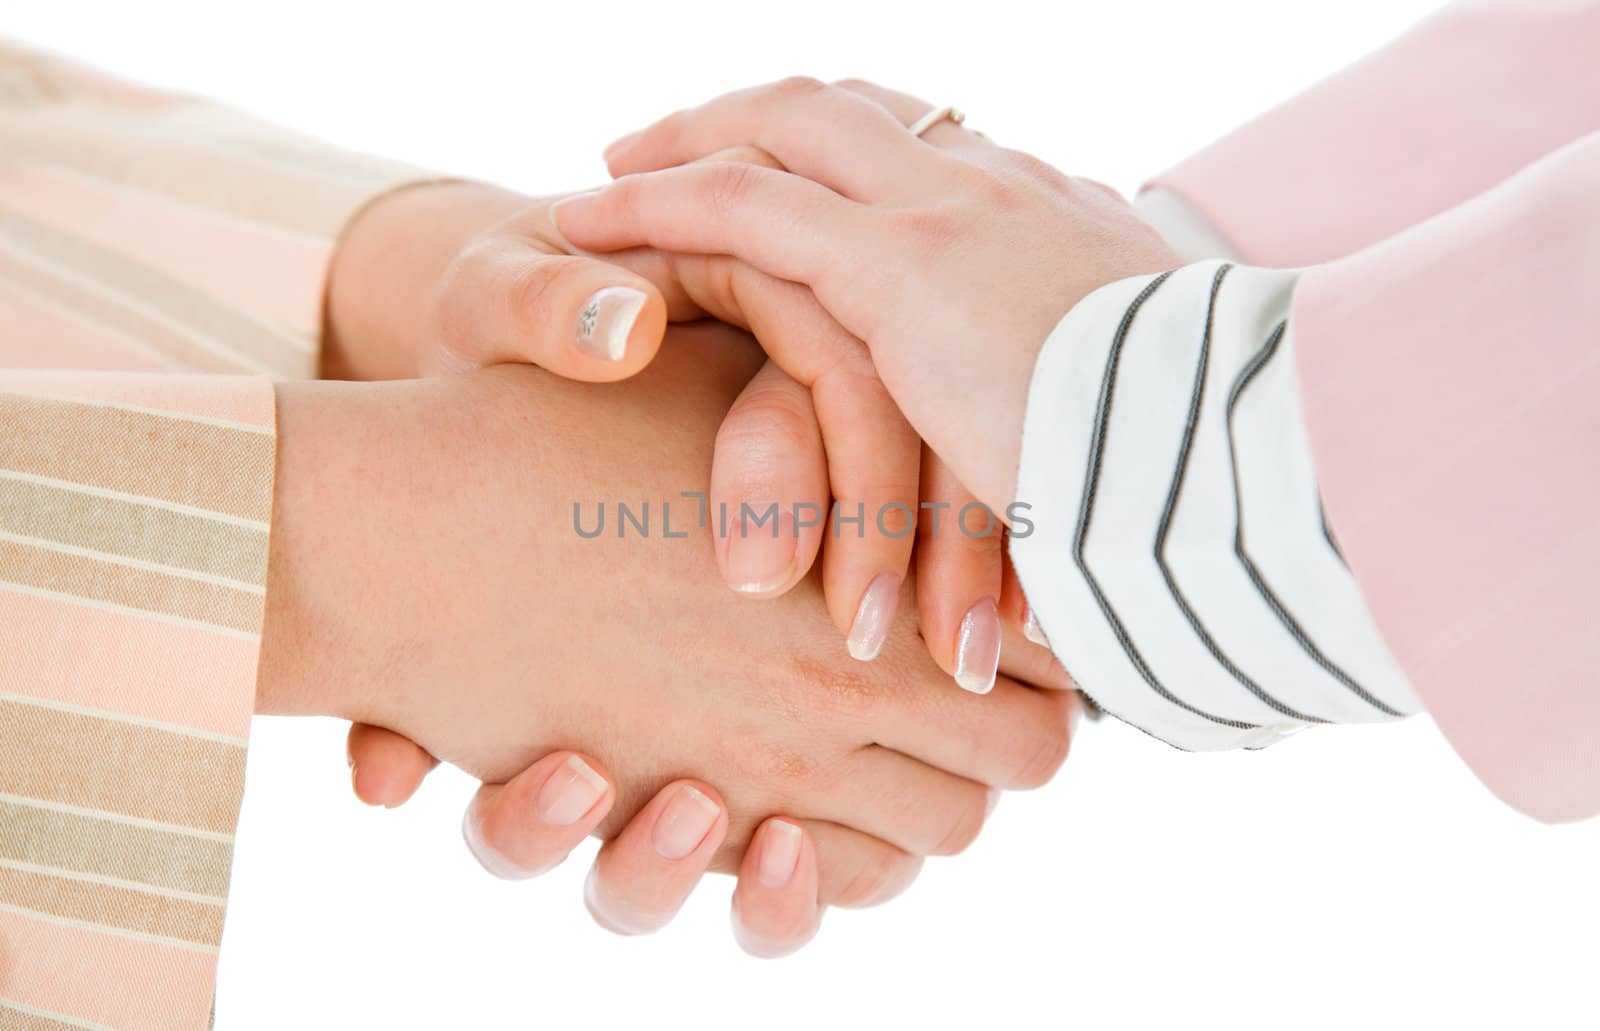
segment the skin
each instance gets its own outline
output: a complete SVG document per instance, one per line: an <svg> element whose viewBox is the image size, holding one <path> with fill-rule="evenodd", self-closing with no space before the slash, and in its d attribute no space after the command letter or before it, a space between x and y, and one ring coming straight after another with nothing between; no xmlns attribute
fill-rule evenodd
<svg viewBox="0 0 1600 1031"><path fill-rule="evenodd" d="M348 379L402 378L508 361L538 363L572 379L601 380L634 373L658 348L657 289L675 321L712 315L761 329L770 341L833 339L837 348L861 350L804 289L773 279L731 260L640 253L623 257L630 268L571 255L549 221L549 204L482 184L450 183L404 189L381 198L358 217L342 239L331 282L325 376ZM741 501L827 502L830 471L851 475L852 454L826 455L811 390L768 361L744 387L718 428L709 490L712 504L737 512ZM790 882L777 885L744 869L759 864L764 835L758 830L740 868L732 915L739 944L758 955L782 955L810 940L824 905L869 905L884 901L906 887L920 864L843 828L789 820L805 835L802 857ZM916 540L922 634L948 673L958 615L1005 574L1000 599L1006 637L1001 672L1038 685L1069 686L1063 672L1046 650L1021 635L1026 608L1011 572L996 556L998 540L956 553L922 527ZM613 790L578 822L551 824L530 804L568 753L554 753L504 785L486 784L473 806L467 839L490 872L519 876L553 867L606 817L616 800ZM603 848L587 886L586 902L600 924L619 931L652 931L668 922L704 868L661 859L632 825L649 823L648 807ZM437 762L425 749L393 731L357 723L348 742L354 791L371 805L403 805ZM604 286L643 288L652 299L631 334L623 364L599 363L572 347L569 328L589 295ZM883 543L870 536L832 542L821 566L830 611L841 630L855 600L850 581L872 570ZM837 406L849 439L867 442L875 476L885 465L882 431L908 433L899 414ZM822 546L823 528L799 532L797 568L783 591L797 584ZM721 159L773 162L750 150L722 155ZM713 549L727 577L725 536ZM586 766L609 779L604 763L583 755ZM959 508L965 493L934 498ZM908 454L914 477L920 444ZM677 789L670 783L656 797L665 800ZM943 622L947 637L928 636Z"/></svg>
<svg viewBox="0 0 1600 1031"><path fill-rule="evenodd" d="M1028 383L1039 350L1052 328L1077 301L1109 282L1177 267L1177 257L1122 199L1103 186L1064 175L1033 156L1007 150L946 120L918 139L904 130L929 104L864 83L827 84L800 77L720 97L698 108L677 113L612 145L606 156L617 181L598 192L567 199L553 216L565 240L598 253L645 246L671 252L732 256L771 276L807 286L827 312L867 347L874 369L900 410L962 485L998 512L1012 501ZM737 146L754 146L774 156L787 171L696 159ZM781 366L795 361L769 349Z"/></svg>
<svg viewBox="0 0 1600 1031"><path fill-rule="evenodd" d="M318 383L281 385L279 474L258 711L334 715L396 731L493 785L474 809L485 839L525 873L538 867L503 824L509 801L535 792L552 773L540 758L580 747L612 789L576 826L614 840L601 859L614 884L656 884L633 899L618 890L603 918L625 930L652 929L704 868L735 869L767 815L784 811L807 832L790 886L812 891L806 905L762 916L794 942L814 928L819 901L871 901L905 883L919 856L957 851L975 834L989 805L989 787L1041 784L1064 756L1077 707L1074 695L1030 689L1004 678L987 700L959 691L928 659L907 612L876 664L855 664L840 648L814 578L761 606L727 592L714 572L711 533L689 524L687 540L582 540L571 529L571 500L614 497L621 483L630 499L671 498L703 482L718 421L761 364L757 350L732 330L708 325L675 331L652 367L625 385L585 386L527 367L508 366L432 380L372 384ZM687 779L724 814L693 853L670 864L641 869L638 827L649 826L664 793Z"/></svg>
<svg viewBox="0 0 1600 1031"><path fill-rule="evenodd" d="M794 587L820 556L828 611L841 633L851 633L868 585L882 575L901 581L916 564L922 633L937 664L954 675L961 619L983 598L998 601L1006 649L1042 675L1036 682L1066 687L1066 678L1039 643L1024 638L1025 608L1018 594L1006 595L1000 529L983 538L955 532L948 516L975 500L937 456L925 449L879 380L865 346L819 305L810 291L731 259L640 251L609 255L609 263L572 255L550 216L557 198L534 200L481 184L461 183L406 189L382 199L356 220L340 246L332 279L327 374L344 379L397 378L509 362L536 364L570 378L599 382L633 375L656 353L663 321L685 322L710 317L751 330L774 357L745 387L718 429L710 486L711 504L735 515L729 532L719 536L713 555L730 586L750 579L730 561L729 550L746 540L793 548L788 571L755 595L773 597ZM572 346L572 326L592 292L607 286L631 286L649 297L620 363L599 361ZM885 514L857 527L787 527L777 536L737 528L742 503L762 511L774 503L784 512L843 510ZM711 156L714 163L776 164L760 150L741 148Z"/></svg>

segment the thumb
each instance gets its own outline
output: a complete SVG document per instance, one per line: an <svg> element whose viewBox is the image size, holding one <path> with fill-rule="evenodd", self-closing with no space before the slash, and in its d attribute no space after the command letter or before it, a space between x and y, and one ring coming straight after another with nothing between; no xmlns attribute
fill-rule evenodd
<svg viewBox="0 0 1600 1031"><path fill-rule="evenodd" d="M658 288L634 272L593 258L550 253L532 239L495 233L465 248L447 271L434 310L433 343L420 364L425 374L466 370L501 363L536 364L568 379L597 382L621 380L634 375L649 363L660 346L668 315Z"/></svg>

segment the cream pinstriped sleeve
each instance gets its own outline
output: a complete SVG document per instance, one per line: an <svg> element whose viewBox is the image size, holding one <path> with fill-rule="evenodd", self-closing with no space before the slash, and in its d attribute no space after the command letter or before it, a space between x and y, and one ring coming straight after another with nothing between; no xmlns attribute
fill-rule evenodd
<svg viewBox="0 0 1600 1031"><path fill-rule="evenodd" d="M274 476L273 379L316 375L324 283L336 236L353 212L383 190L424 178L413 169L345 154L202 102L133 87L52 57L0 43L0 1027L169 1029L208 1025L255 687Z"/></svg>

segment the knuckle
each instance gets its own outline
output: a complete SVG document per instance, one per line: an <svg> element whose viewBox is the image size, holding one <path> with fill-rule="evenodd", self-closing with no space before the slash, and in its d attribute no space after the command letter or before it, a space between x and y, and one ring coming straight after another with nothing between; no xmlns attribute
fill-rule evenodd
<svg viewBox="0 0 1600 1031"><path fill-rule="evenodd" d="M881 92L881 87L871 81L861 78L851 77L835 81L833 85L837 88L859 94L864 93Z"/></svg>
<svg viewBox="0 0 1600 1031"><path fill-rule="evenodd" d="M771 745L761 750L759 775L761 780L775 787L780 797L789 798L793 789L806 789L819 779L819 763L801 750L783 745Z"/></svg>
<svg viewBox="0 0 1600 1031"><path fill-rule="evenodd" d="M572 267L571 261L550 259L526 262L512 273L508 285L507 297L513 322L517 324L533 321L541 323L551 313L546 310L555 297L557 284L562 280L564 271Z"/></svg>
<svg viewBox="0 0 1600 1031"><path fill-rule="evenodd" d="M1066 188L1069 184L1068 177L1047 162L1029 153L1016 150L1006 150L1003 155L1007 166L1016 173L1028 180L1058 188Z"/></svg>
<svg viewBox="0 0 1600 1031"><path fill-rule="evenodd" d="M725 448L749 455L760 462L764 468L770 465L775 456L787 456L813 449L817 443L817 430L811 414L805 410L802 398L780 388L758 387L747 392L724 420L716 436L716 453L721 454Z"/></svg>
<svg viewBox="0 0 1600 1031"><path fill-rule="evenodd" d="M960 195L970 201L987 207L1010 201L1013 191L1002 170L996 168L992 160L980 162L958 161L954 170L954 176Z"/></svg>
<svg viewBox="0 0 1600 1031"><path fill-rule="evenodd" d="M625 223L638 220L641 212L641 192L651 180L652 172L635 172L616 178L597 195L596 208L604 212L608 218Z"/></svg>
<svg viewBox="0 0 1600 1031"><path fill-rule="evenodd" d="M1030 789L1043 786L1057 773L1069 754L1071 742L1071 707L1073 700L1067 692L1050 696L1049 717L1034 722L1036 739L1025 753L1010 786L1021 789Z"/></svg>
<svg viewBox="0 0 1600 1031"><path fill-rule="evenodd" d="M776 170L783 170L781 163L767 151L753 145L742 144L717 153L714 157L720 161L739 163Z"/></svg>
<svg viewBox="0 0 1600 1031"><path fill-rule="evenodd" d="M910 854L886 849L872 851L863 857L840 886L835 897L826 901L838 906L850 908L864 908L885 903L906 888L921 868L921 859Z"/></svg>
<svg viewBox="0 0 1600 1031"><path fill-rule="evenodd" d="M924 521L925 537L939 540L938 546L950 561L972 559L999 562L1002 538L1002 526L993 512L980 502L968 501L964 503L952 502L942 519Z"/></svg>
<svg viewBox="0 0 1600 1031"><path fill-rule="evenodd" d="M892 214L892 223L888 228L893 238L910 239L924 253L936 253L947 250L959 241L962 234L958 219L946 208L914 209Z"/></svg>
<svg viewBox="0 0 1600 1031"><path fill-rule="evenodd" d="M707 202L713 212L720 214L731 212L746 202L757 187L759 178L766 170L754 165L738 162L720 162L710 167L707 178Z"/></svg>
<svg viewBox="0 0 1600 1031"><path fill-rule="evenodd" d="M1128 205L1128 199L1117 189L1109 185L1093 179L1081 177L1064 177L1064 182L1069 186L1075 186L1091 192L1091 196L1097 196L1120 206Z"/></svg>
<svg viewBox="0 0 1600 1031"><path fill-rule="evenodd" d="M789 76L774 83L770 92L774 99L784 101L797 99L815 95L828 89L827 84L812 76Z"/></svg>
<svg viewBox="0 0 1600 1031"><path fill-rule="evenodd" d="M887 494L882 502L868 505L868 510L873 512L872 528L879 535L895 540L904 540L915 530L917 524L915 491L902 494Z"/></svg>
<svg viewBox="0 0 1600 1031"><path fill-rule="evenodd" d="M953 856L961 853L975 841L985 822L988 811L988 791L978 785L973 785L961 802L953 807L946 826L930 854L937 856Z"/></svg>
<svg viewBox="0 0 1600 1031"><path fill-rule="evenodd" d="M801 712L821 713L827 717L859 720L868 717L883 705L884 697L875 680L866 673L845 667L837 663L797 657L791 660L789 679L799 687L799 697L794 701Z"/></svg>

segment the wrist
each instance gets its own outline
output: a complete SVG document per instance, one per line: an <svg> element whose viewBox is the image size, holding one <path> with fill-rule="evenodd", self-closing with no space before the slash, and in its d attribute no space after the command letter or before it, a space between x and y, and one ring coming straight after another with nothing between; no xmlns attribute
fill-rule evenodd
<svg viewBox="0 0 1600 1031"><path fill-rule="evenodd" d="M304 667L311 641L305 617L319 559L310 549L315 545L319 487L316 481L317 451L330 443L319 428L319 384L277 383L277 440L273 506L268 556L267 588L257 680L255 711L261 714L294 715L327 714L333 706L327 692L309 689Z"/></svg>
<svg viewBox="0 0 1600 1031"><path fill-rule="evenodd" d="M418 374L417 358L430 331L432 308L445 271L472 238L527 206L528 200L522 195L483 183L459 181L413 185L383 194L355 216L341 238L333 256L329 280L322 374L327 379L368 380L409 378Z"/></svg>
<svg viewBox="0 0 1600 1031"><path fill-rule="evenodd" d="M523 447L527 401L544 373L523 366L443 378L376 383L285 382L277 385L277 453L264 618L255 707L259 714L326 715L403 729L429 678L406 675L433 662L450 663L439 601L461 595L462 558L458 535L483 501L485 485L515 474L520 485L547 481L537 449ZM514 447L518 460L504 460Z"/></svg>
<svg viewBox="0 0 1600 1031"><path fill-rule="evenodd" d="M395 476L410 464L404 426L424 423L413 414L414 385L290 382L277 384L277 450L264 617L255 709L260 714L327 715L356 718L372 715L371 678L359 675L364 656L382 649L377 636L397 622L393 594L380 585L393 582L380 557L401 547L384 520L407 506L393 494ZM389 455L403 456L400 462L387 461Z"/></svg>

